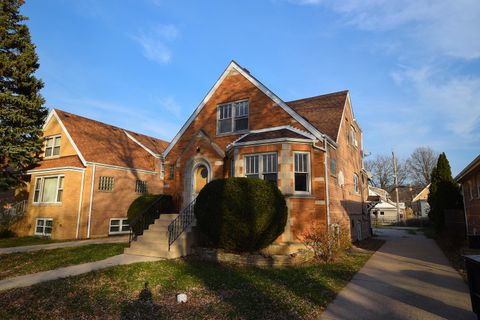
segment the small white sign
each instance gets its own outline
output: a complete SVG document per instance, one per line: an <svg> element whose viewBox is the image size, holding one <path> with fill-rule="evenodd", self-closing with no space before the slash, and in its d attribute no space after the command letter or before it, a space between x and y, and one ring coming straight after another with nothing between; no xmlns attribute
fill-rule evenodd
<svg viewBox="0 0 480 320"><path fill-rule="evenodd" d="M187 295L183 293L179 294L177 296L177 303L186 303L187 301Z"/></svg>

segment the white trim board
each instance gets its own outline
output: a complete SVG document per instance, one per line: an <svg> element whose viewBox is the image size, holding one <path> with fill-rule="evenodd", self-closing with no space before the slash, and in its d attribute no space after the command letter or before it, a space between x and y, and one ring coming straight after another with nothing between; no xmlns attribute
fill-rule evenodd
<svg viewBox="0 0 480 320"><path fill-rule="evenodd" d="M235 61L231 61L220 77L199 105L185 123L164 152L164 156L166 157L190 125L206 104L229 73L230 71L234 70L238 72L253 84L297 121L319 140L326 138L326 135L322 133L297 113L282 100L259 81L252 76L239 65Z"/></svg>
<svg viewBox="0 0 480 320"><path fill-rule="evenodd" d="M150 154L156 158L160 158L160 155L155 153L151 150L145 146L135 138L131 135L125 130L122 131L127 135L128 139L129 138L136 143L146 151Z"/></svg>
<svg viewBox="0 0 480 320"><path fill-rule="evenodd" d="M28 170L27 173L28 174L47 173L54 172L62 171L61 172L69 171L80 172L84 172L85 170L85 168L81 168L75 167L65 166L67 167L59 167L40 169L36 169Z"/></svg>

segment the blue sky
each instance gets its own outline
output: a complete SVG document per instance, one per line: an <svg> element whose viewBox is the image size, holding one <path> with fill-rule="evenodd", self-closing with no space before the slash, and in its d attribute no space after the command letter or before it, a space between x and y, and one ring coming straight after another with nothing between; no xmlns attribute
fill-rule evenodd
<svg viewBox="0 0 480 320"><path fill-rule="evenodd" d="M135 131L170 140L174 136L231 60L236 60L285 101L346 89L350 90L354 112L363 129L365 146L373 154L387 154L394 150L402 157L407 157L416 146L429 146L438 151L446 151L455 175L480 152L480 0L346 0L184 1L162 0L81 0L28 0L21 11L30 18L28 22L41 64L38 74L46 84L43 92L49 108L55 107Z"/></svg>

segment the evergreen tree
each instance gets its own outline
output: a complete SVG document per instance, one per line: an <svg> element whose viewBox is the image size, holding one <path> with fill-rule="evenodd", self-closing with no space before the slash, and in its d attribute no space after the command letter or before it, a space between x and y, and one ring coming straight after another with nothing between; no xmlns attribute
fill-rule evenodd
<svg viewBox="0 0 480 320"><path fill-rule="evenodd" d="M428 201L430 205L429 217L433 224L438 234L445 228L445 223L444 210L451 209L461 208L462 205L461 198L458 186L452 178L450 165L445 153L439 155L437 163L433 169L431 175L431 183L429 189Z"/></svg>
<svg viewBox="0 0 480 320"><path fill-rule="evenodd" d="M35 47L31 40L29 30L24 22L27 18L19 13L19 9L24 0L1 0L0 5L0 189L6 189L13 188L22 182L23 173L38 161L42 145L41 135L42 131L42 125L48 110L43 106L44 100L39 92L43 86L43 82L35 77L34 73L39 67L38 58L35 52Z"/></svg>

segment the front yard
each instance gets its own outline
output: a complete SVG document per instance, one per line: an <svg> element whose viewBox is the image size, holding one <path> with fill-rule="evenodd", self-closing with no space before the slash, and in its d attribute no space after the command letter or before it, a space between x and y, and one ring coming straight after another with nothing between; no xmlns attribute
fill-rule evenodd
<svg viewBox="0 0 480 320"><path fill-rule="evenodd" d="M363 243L364 249L350 251L337 261L330 264L312 264L278 269L243 267L197 261L193 259L170 260L119 266L75 277L48 282L26 288L14 289L0 294L0 318L45 318L54 319L67 318L132 319L223 319L227 318L302 319L316 319L327 305L384 242L380 240L372 239ZM175 298L177 293L187 293L189 302L177 305Z"/></svg>
<svg viewBox="0 0 480 320"><path fill-rule="evenodd" d="M0 255L0 279L28 274L55 269L61 267L95 261L102 260L109 257L123 253L123 251L127 244L92 244L83 246L46 250L42 250L31 252L6 254Z"/></svg>

